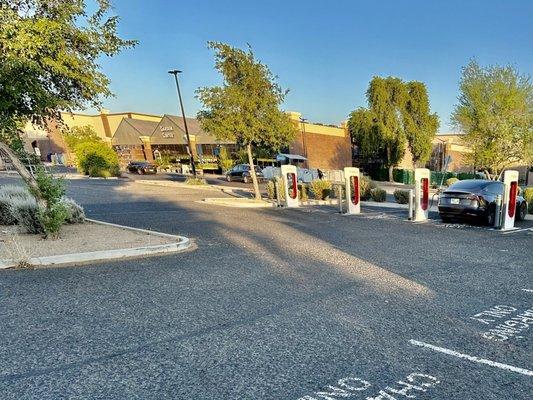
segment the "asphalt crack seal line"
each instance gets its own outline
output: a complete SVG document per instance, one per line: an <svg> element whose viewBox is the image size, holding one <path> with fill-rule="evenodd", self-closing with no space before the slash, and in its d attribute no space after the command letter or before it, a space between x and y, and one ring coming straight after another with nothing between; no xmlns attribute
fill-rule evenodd
<svg viewBox="0 0 533 400"><path fill-rule="evenodd" d="M489 360L465 354L452 350L436 346L422 342L410 339L409 343L413 345L429 349L438 352L454 356L460 358L486 365L521 374L528 376L533 376L533 371Z"/></svg>

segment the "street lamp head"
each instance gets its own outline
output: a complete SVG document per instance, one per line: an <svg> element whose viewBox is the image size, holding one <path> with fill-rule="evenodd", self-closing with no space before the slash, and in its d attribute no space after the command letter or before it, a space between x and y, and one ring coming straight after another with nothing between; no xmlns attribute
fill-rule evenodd
<svg viewBox="0 0 533 400"><path fill-rule="evenodd" d="M182 71L180 70L169 70L168 73L171 74L176 75L180 73L182 73Z"/></svg>

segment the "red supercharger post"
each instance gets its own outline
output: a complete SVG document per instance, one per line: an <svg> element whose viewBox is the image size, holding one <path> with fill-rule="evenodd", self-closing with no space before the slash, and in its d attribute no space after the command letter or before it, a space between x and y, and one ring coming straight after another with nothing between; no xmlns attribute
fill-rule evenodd
<svg viewBox="0 0 533 400"><path fill-rule="evenodd" d="M519 173L515 170L506 170L503 177L504 189L502 204L502 219L501 230L509 230L514 229L514 225L516 213L518 211L516 205L516 200L518 193L518 183ZM496 216L497 219L500 216Z"/></svg>
<svg viewBox="0 0 533 400"><path fill-rule="evenodd" d="M297 168L292 165L282 165L280 169L281 173L281 177L284 184L285 196L285 207L298 207L299 205L298 183Z"/></svg>
<svg viewBox="0 0 533 400"><path fill-rule="evenodd" d="M428 219L430 204L430 195L429 191L430 183L430 173L429 169L425 168L416 168L414 172L415 187L414 206L414 221L425 221Z"/></svg>
<svg viewBox="0 0 533 400"><path fill-rule="evenodd" d="M345 196L347 204L346 210L346 214L356 214L360 213L360 172L358 168L352 167L344 167L345 192Z"/></svg>

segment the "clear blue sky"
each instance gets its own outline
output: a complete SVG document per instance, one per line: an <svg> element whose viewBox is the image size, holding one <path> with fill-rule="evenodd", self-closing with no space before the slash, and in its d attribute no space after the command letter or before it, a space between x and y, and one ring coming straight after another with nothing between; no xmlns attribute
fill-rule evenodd
<svg viewBox="0 0 533 400"><path fill-rule="evenodd" d="M115 12L121 17L120 32L122 36L141 41L135 49L125 51L116 57L102 60L103 71L112 79L111 89L117 96L104 101L104 106L113 112L132 111L160 114L177 112L176 94L171 77L166 71L171 67L184 70L181 80L187 114L193 117L201 106L194 96L196 87L220 84L220 77L213 67L213 54L205 47L208 40L222 41L240 47L251 44L257 57L267 64L279 78L280 83L291 90L282 108L300 112L311 121L337 124L346 118L350 111L365 104L364 92L373 75L392 75L407 80L418 80L427 83L432 109L440 115L442 132L450 130L449 117L457 98L461 68L473 57L481 64L514 64L521 72L533 75L533 0L419 0L341 1L287 0L283 1L217 0L168 1L164 0L114 0Z"/></svg>

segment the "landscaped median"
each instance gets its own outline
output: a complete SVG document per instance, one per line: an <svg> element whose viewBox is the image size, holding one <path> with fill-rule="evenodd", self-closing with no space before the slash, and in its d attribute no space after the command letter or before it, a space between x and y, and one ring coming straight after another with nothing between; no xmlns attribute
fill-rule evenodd
<svg viewBox="0 0 533 400"><path fill-rule="evenodd" d="M41 235L20 233L16 226L0 226L0 269L44 267L74 265L109 260L114 260L179 252L190 248L191 244L190 240L186 237L134 228L88 219L84 224L67 225L63 228L61 237L55 240L43 240Z"/></svg>

